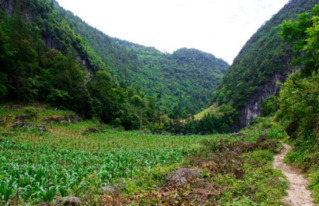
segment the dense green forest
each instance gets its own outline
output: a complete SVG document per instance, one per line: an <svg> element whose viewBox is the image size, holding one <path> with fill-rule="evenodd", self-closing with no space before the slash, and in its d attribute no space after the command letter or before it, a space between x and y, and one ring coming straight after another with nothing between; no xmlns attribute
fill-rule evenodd
<svg viewBox="0 0 319 206"><path fill-rule="evenodd" d="M102 61L106 64L116 83L124 88L132 87L144 92L147 96L160 97L157 101L160 107L159 110L173 114L174 118L178 118L182 116L174 116L173 111L174 107L179 107L183 110L185 115L188 113L194 114L208 106L212 94L217 88L226 70L229 65L224 61L213 56L213 55L193 49L188 49L184 48L176 51L172 54L163 53L151 47L147 47L110 37L89 25L69 11L66 11L55 2L56 7L60 13L64 14L71 28L85 39L88 45L101 57Z"/></svg>
<svg viewBox="0 0 319 206"><path fill-rule="evenodd" d="M34 1L30 1L14 1L15 14L12 18L8 18L2 11L0 25L0 61L1 67L0 74L0 99L3 103L20 104L27 104L33 101L47 103L58 109L67 109L75 111L84 118L96 118L102 122L112 124L116 126L123 126L127 129L133 129L138 127L140 111L145 111L144 125L154 120L156 116L155 98L147 97L142 93L131 88L130 93L133 97L128 99L128 93L124 88L114 86L113 79L107 68L96 53L86 44L82 37L74 32L69 26L62 14L58 12L54 9L53 4L46 0ZM94 75L90 74L88 70L77 61L77 54L84 56L90 60L90 67L93 68ZM42 40L43 37L55 39L56 49L49 50ZM33 21L24 21L25 15L30 15Z"/></svg>
<svg viewBox="0 0 319 206"><path fill-rule="evenodd" d="M170 131L174 133L198 133L202 134L223 133L231 132L231 126L236 126L233 128L244 128L240 120L241 111L247 104L248 100L261 90L264 85L270 83L272 76L277 73L283 76L288 76L287 66L291 68L297 66L304 68L303 60L293 58L298 56L302 52L296 53L292 44L287 44L284 39L290 37L288 31L285 36L281 34L282 29L281 25L284 20L292 20L296 19L300 13L311 10L318 1L295 0L287 3L283 9L276 14L255 33L242 49L226 73L219 87L212 97L211 104L217 104L217 108L207 113L199 120L191 118L181 121L175 120ZM261 103L261 116L270 113L275 113L280 107L273 102L277 102L276 97L272 96ZM308 66L301 72L310 74L313 71L306 69L316 64L315 62L307 63ZM255 122L251 117L251 125ZM304 45L298 45L300 50Z"/></svg>
<svg viewBox="0 0 319 206"><path fill-rule="evenodd" d="M212 98L211 104L217 102L221 105L226 104L231 107L232 107L234 112L230 114L231 122L238 124L240 128L239 116L241 109L246 106L247 102L252 96L260 91L262 86L270 82L272 76L276 73L287 75L287 66L294 55L291 45L285 44L283 39L280 35L280 29L279 25L286 19L296 19L298 14L307 11L311 11L311 9L319 0L295 0L293 1L289 1L281 11L275 15L258 30L250 39L242 49L226 73L218 89L214 94Z"/></svg>
<svg viewBox="0 0 319 206"><path fill-rule="evenodd" d="M148 48L125 41L114 39L91 27L70 13L63 10L54 1L42 0L37 1L13 0L14 14L12 18L8 18L5 13L1 13L1 48L0 53L1 69L0 98L2 102L16 102L25 104L31 101L47 103L59 109L69 109L74 111L85 118L96 118L105 123L122 126L126 129L136 129L139 125L141 112L143 112L143 124L152 126L153 122L160 121L160 115L166 120L166 125L170 123L170 118L185 118L206 106L212 93L216 88L226 70L228 64L212 55L193 49L181 49L171 54L165 54L153 48Z"/></svg>

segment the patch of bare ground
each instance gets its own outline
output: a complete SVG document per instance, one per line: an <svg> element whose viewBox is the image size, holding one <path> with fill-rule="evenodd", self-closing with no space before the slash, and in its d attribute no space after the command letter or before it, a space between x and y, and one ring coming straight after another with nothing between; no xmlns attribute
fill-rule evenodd
<svg viewBox="0 0 319 206"><path fill-rule="evenodd" d="M279 169L280 169L287 178L290 183L289 189L287 190L288 194L284 199L284 201L287 205L296 206L314 206L313 199L311 196L311 191L307 190L308 180L304 178L303 174L304 174L302 171L285 164L284 162L284 158L287 153L292 149L292 147L288 145L283 143L285 150L284 150L279 154L274 157L274 161L273 164L274 168Z"/></svg>

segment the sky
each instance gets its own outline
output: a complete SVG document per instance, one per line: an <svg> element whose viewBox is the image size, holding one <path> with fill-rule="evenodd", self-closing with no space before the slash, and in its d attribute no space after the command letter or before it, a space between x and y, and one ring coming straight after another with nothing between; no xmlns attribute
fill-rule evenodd
<svg viewBox="0 0 319 206"><path fill-rule="evenodd" d="M193 48L213 54L218 58L222 58L230 64L250 37L268 20L282 8L289 0L88 0L57 0L62 7L73 12L73 13L92 26L102 31L107 35L142 45L154 47L161 51L171 53L181 48Z"/></svg>

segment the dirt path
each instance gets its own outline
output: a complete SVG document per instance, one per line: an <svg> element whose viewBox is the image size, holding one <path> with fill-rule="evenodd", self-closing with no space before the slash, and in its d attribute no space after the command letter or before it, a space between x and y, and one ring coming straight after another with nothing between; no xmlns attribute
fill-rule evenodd
<svg viewBox="0 0 319 206"><path fill-rule="evenodd" d="M288 194L289 195L284 198L285 202L289 205L296 206L314 206L313 199L311 196L311 192L306 188L308 184L308 180L303 177L303 175L302 171L294 168L285 164L284 162L284 158L287 153L292 149L292 147L288 145L283 143L285 150L281 153L275 156L273 164L274 168L282 170L283 174L286 176L290 183L289 189L287 190Z"/></svg>

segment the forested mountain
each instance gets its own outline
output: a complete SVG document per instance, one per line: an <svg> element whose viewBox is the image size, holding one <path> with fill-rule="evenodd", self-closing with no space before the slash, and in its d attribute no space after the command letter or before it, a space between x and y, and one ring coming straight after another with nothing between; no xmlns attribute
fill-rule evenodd
<svg viewBox="0 0 319 206"><path fill-rule="evenodd" d="M258 30L251 38L242 49L225 75L218 89L214 94L212 100L212 104L216 102L220 105L225 104L235 110L228 117L233 120L228 122L232 127L232 131L237 130L247 125L253 119L260 115L260 106L263 100L270 95L275 95L280 89L276 81L284 82L290 70L303 68L290 66L291 61L295 55L290 44L285 44L283 39L280 35L281 28L278 26L285 20L292 20L296 19L297 15L303 12L310 11L319 0L291 0L275 15Z"/></svg>
<svg viewBox="0 0 319 206"><path fill-rule="evenodd" d="M111 37L96 29L89 25L69 11L65 11L56 1L55 6L59 12L63 14L73 30L82 36L87 43L108 67L117 84L124 88L132 87L144 92L147 96L162 97L157 99L161 111L165 110L172 114L174 107L183 108L194 114L207 106L213 92L218 86L228 66L226 62L211 55L194 49L181 49L171 54L164 53L150 47L146 47Z"/></svg>
<svg viewBox="0 0 319 206"><path fill-rule="evenodd" d="M56 108L73 110L85 118L97 118L106 123L131 129L137 128L140 120L140 112L144 112L143 124L149 125L160 119L161 115L167 114L174 119L188 116L190 112L194 113L207 105L212 92L216 89L228 66L226 62L211 55L194 49L181 49L171 54L163 53L155 49L142 46L110 37L93 28L71 13L63 10L55 1L43 0L5 0L0 2L1 13L0 24L0 79L0 100L6 103L11 102L26 103L33 101L48 103ZM169 119L166 115L166 123L169 124Z"/></svg>

